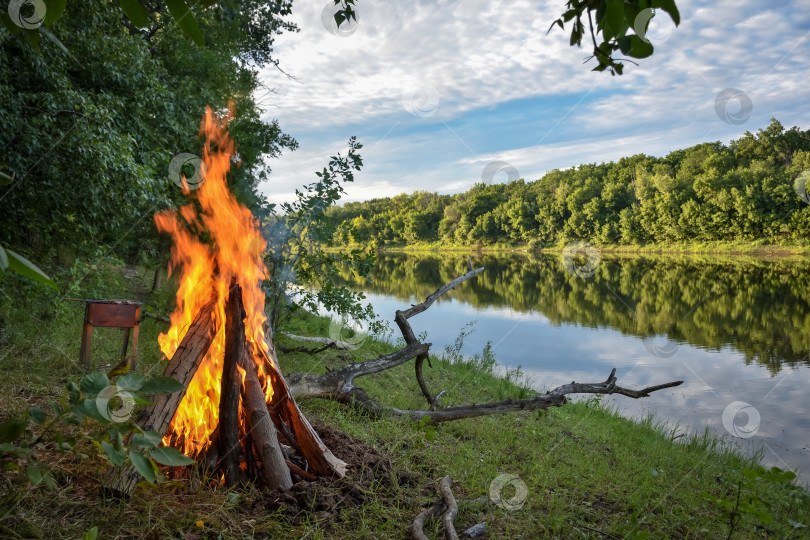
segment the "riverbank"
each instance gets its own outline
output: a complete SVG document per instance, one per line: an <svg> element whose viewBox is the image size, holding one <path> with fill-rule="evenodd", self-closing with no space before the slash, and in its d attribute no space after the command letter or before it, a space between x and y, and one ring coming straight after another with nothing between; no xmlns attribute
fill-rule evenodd
<svg viewBox="0 0 810 540"><path fill-rule="evenodd" d="M139 488L130 501L98 499L98 477L106 464L54 455L50 464L59 488L54 492L28 486L22 475L4 470L0 487L0 532L2 536L76 538L92 527L99 527L100 537L268 538L272 537L351 538L406 537L409 523L436 495L435 483L446 474L458 482L453 489L459 502L458 530L486 520L491 538L582 537L726 537L729 519L704 493L733 503L736 483L743 479L742 497L756 496L769 503L771 522L746 514L736 529L735 537L796 536L798 524L810 524L810 497L800 488L748 479L741 472L754 466L709 436L681 436L649 419L638 424L618 416L594 398L539 412L511 414L450 422L435 427L387 419L373 420L341 404L325 400L302 400L300 405L305 414L330 430L326 443L343 441L335 450L339 458L364 457L344 481L313 483L305 503L279 505L273 497L253 490L193 489L185 479ZM59 296L5 274L0 296L0 363L4 376L0 399L5 405L0 421L64 396L64 384L84 375L76 362L84 305L57 301ZM498 378L494 372L495 360L486 350L473 359L460 356L460 346L433 352L431 368L425 368L427 384L436 391L446 390L441 405L523 398L533 394L517 371ZM70 297L137 298L154 311L165 315L172 306L173 282L150 294L151 273L107 265L76 285ZM425 406L410 363L355 381L382 404L404 408ZM358 350L280 354L282 372L321 372L392 351L394 344L368 338ZM147 318L141 326L138 371L160 373L163 365L155 338L167 325ZM94 335L93 354L101 369L110 369L119 355L120 332L102 329ZM301 312L285 329L296 335L328 336L330 320ZM509 509L496 506L490 496L507 474L519 478L500 494L512 503ZM64 276L58 279L63 291L76 277ZM290 347L303 345L281 337L278 344ZM440 528L434 523L428 534L437 538ZM340 454L351 447L352 456Z"/></svg>
<svg viewBox="0 0 810 540"><path fill-rule="evenodd" d="M698 243L681 243L638 245L591 244L602 253L613 254L638 254L653 255L657 254L700 255L716 255L729 256L742 255L760 258L777 258L810 256L810 245L784 245L753 242L702 242ZM426 253L560 253L566 248L567 243L545 246L538 246L503 244L485 245L481 244L471 245L449 245L438 243L423 243L388 245L382 246L377 250L391 252ZM351 245L335 249L349 249L361 246Z"/></svg>

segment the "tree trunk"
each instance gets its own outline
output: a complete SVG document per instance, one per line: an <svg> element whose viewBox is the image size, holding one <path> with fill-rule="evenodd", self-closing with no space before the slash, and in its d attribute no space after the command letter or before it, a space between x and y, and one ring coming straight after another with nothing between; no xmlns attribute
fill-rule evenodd
<svg viewBox="0 0 810 540"><path fill-rule="evenodd" d="M151 292L154 292L160 288L162 284L162 279L163 271L161 266L157 266L154 272L153 281L152 285Z"/></svg>

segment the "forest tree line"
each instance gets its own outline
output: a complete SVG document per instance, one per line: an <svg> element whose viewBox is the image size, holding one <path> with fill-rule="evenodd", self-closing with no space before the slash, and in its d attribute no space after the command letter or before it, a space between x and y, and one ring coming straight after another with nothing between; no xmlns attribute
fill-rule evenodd
<svg viewBox="0 0 810 540"><path fill-rule="evenodd" d="M524 245L542 247L578 239L601 244L643 244L675 242L761 240L776 243L801 243L810 236L810 208L796 191L796 179L810 167L810 130L786 129L774 118L769 126L754 134L749 132L727 145L717 142L700 144L659 158L640 154L614 162L582 165L564 170L552 170L538 180L475 185L468 191L454 195L420 192L351 203L329 209L328 215L342 226L333 238L338 245L374 243L379 246L437 242L446 245Z"/></svg>

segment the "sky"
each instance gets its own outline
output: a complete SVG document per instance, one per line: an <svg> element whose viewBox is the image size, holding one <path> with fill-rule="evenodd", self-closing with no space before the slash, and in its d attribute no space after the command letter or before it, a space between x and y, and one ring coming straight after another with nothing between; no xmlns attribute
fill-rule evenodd
<svg viewBox="0 0 810 540"><path fill-rule="evenodd" d="M264 68L260 76L267 89L255 94L268 120L277 119L283 130L299 141L299 148L267 162L273 174L259 187L272 203L294 200L294 190L316 179L314 172L326 166L330 155L346 152L348 139L355 135L362 144L363 169L347 187L343 201L365 200L421 190L445 194L462 192L481 182L534 181L550 170L606 161L641 153L657 156L704 142L729 141L767 126L773 116L785 126L810 129L810 0L775 2L744 0L709 2L677 0L682 22L676 29L665 13L659 12L652 20L647 36L655 47L654 56L626 66L623 77L589 71L596 61L583 64L591 49L569 47L569 28L546 31L565 9L565 0L509 1L357 1L358 23L336 29L332 24L332 0L298 0L291 18L301 30L277 38L274 56L291 79L273 67Z"/></svg>

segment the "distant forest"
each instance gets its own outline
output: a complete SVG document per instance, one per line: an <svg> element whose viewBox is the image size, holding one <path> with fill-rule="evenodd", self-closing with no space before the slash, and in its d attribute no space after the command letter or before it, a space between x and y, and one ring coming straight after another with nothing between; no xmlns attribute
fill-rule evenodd
<svg viewBox="0 0 810 540"><path fill-rule="evenodd" d="M477 184L468 191L454 195L420 192L351 203L329 209L328 214L340 227L333 240L339 245L374 244L378 246L436 242L445 245L525 245L531 248L549 246L576 239L601 244L637 245L713 241L759 241L784 244L806 243L810 235L810 212L804 187L810 168L810 130L802 131L797 127L787 130L774 118L769 126L753 134L749 132L727 145L717 142L700 144L659 158L641 154L608 163L582 165L564 170L552 170L535 182L521 180L505 184Z"/></svg>

